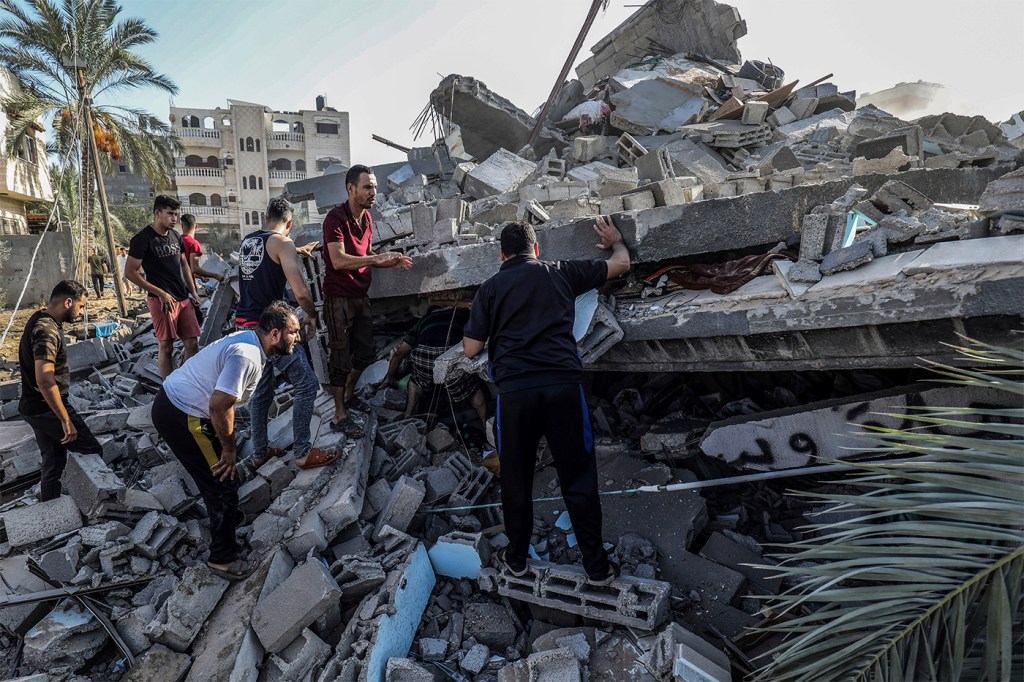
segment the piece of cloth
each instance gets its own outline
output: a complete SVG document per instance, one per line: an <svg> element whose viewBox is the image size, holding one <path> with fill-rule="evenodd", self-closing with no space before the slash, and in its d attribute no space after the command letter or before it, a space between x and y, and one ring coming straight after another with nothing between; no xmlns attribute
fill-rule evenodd
<svg viewBox="0 0 1024 682"><path fill-rule="evenodd" d="M505 532L509 539L508 558L516 565L523 565L527 559L533 527L533 480L540 437L545 437L552 455L562 494L581 552L584 567L591 578L600 579L607 575L609 564L602 537L602 515L598 491L596 462L593 449L592 428L581 384L561 384L499 394L496 416L496 437L501 469L501 495Z"/></svg>
<svg viewBox="0 0 1024 682"><path fill-rule="evenodd" d="M104 286L104 274L91 274L91 281L93 288L97 298L102 298Z"/></svg>
<svg viewBox="0 0 1024 682"><path fill-rule="evenodd" d="M251 330L230 334L203 348L173 372L164 380L163 389L172 403L179 409L193 416L209 419L209 403L214 391L220 391L237 398L236 406L246 403L250 399L260 380L266 358L256 332Z"/></svg>
<svg viewBox="0 0 1024 682"><path fill-rule="evenodd" d="M419 320L407 334L404 339L411 347L420 344L437 347L450 347L462 340L464 328L469 319L470 313L468 308L441 308L430 311Z"/></svg>
<svg viewBox="0 0 1024 682"><path fill-rule="evenodd" d="M274 261L267 251L268 239L277 233L265 230L259 230L246 236L240 246L240 277L239 284L240 296L236 311L236 326L251 326L256 325L264 309L272 302L283 298L287 280L282 266Z"/></svg>
<svg viewBox="0 0 1024 682"><path fill-rule="evenodd" d="M183 249L186 255L194 254L199 256L203 256L203 250L200 243L192 235L182 234L181 239L182 239Z"/></svg>
<svg viewBox="0 0 1024 682"><path fill-rule="evenodd" d="M126 263L127 259L127 255L121 255L119 254L116 259L117 263L117 275L123 278Z"/></svg>
<svg viewBox="0 0 1024 682"><path fill-rule="evenodd" d="M671 282L685 289L692 290L710 290L714 293L722 295L730 293L738 289L755 278L771 271L771 263L775 260L790 258L795 261L795 253L793 258L786 252L773 252L748 256L726 262L713 264L679 265L664 267L644 278L648 283L655 283L665 273Z"/></svg>
<svg viewBox="0 0 1024 682"><path fill-rule="evenodd" d="M328 212L323 223L323 257L325 266L324 285L324 297L339 297L360 298L366 295L371 283L372 274L369 266L353 270L344 270L334 269L327 244L338 242L343 244L345 253L352 256L368 256L372 242L373 222L368 210L364 212L362 224L357 223L346 202Z"/></svg>
<svg viewBox="0 0 1024 682"><path fill-rule="evenodd" d="M238 479L221 481L213 474L212 468L220 459L222 448L211 421L185 412L172 403L165 391L161 389L154 400L151 413L154 427L195 483L205 504L209 516L211 537L209 563L229 563L238 558L240 548L236 539L236 530L245 517L239 508L238 493Z"/></svg>
<svg viewBox="0 0 1024 682"><path fill-rule="evenodd" d="M183 276L180 259L183 249L182 239L175 230L169 230L164 236L160 236L150 224L131 238L129 245L129 256L140 260L147 281L165 291L178 301L186 299L190 293Z"/></svg>
<svg viewBox="0 0 1024 682"><path fill-rule="evenodd" d="M551 262L521 255L505 260L497 274L480 286L474 298L469 321L464 330L465 337L479 341L486 341L492 375L500 392L563 383L579 383L582 373L582 364L573 333L576 297L605 283L608 271L605 260L575 260Z"/></svg>
<svg viewBox="0 0 1024 682"><path fill-rule="evenodd" d="M344 386L351 369L363 370L373 363L375 353L370 302L366 296L358 298L340 297L326 297L324 304L324 320L327 328L330 354L328 364L329 379L332 386Z"/></svg>
<svg viewBox="0 0 1024 682"><path fill-rule="evenodd" d="M76 439L66 446L61 443L64 437L63 426L55 413L49 411L36 415L21 415L32 429L41 455L40 501L44 502L59 497L61 492L61 476L66 466L68 450L85 454L102 454L102 446L81 417L71 406L65 403L69 417L77 432Z"/></svg>
<svg viewBox="0 0 1024 682"><path fill-rule="evenodd" d="M37 415L51 411L42 394L36 381L35 360L45 360L53 363L55 381L63 402L67 406L67 399L70 386L70 372L67 362L67 353L64 341L62 324L45 310L41 309L29 318L19 344L19 369L21 377L21 395L19 403L19 413L24 416L29 415Z"/></svg>
<svg viewBox="0 0 1024 682"><path fill-rule="evenodd" d="M269 444L268 435L269 409L274 400L278 374L283 374L294 390L291 412L293 438L292 451L296 459L303 457L311 450L311 421L315 403L319 390L319 382L306 354L305 344L296 344L293 353L289 355L272 355L264 366L260 380L252 396L249 409L255 459L266 456Z"/></svg>
<svg viewBox="0 0 1024 682"><path fill-rule="evenodd" d="M98 275L102 276L104 273L104 257L98 254L92 254L87 258L90 271L90 275Z"/></svg>
<svg viewBox="0 0 1024 682"><path fill-rule="evenodd" d="M421 344L414 347L409 356L412 370L412 381L427 395L431 394L435 387L433 372L436 359L446 352L450 346L432 346ZM470 398L480 386L480 380L475 374L464 374L443 384L451 402L456 403L464 401Z"/></svg>
<svg viewBox="0 0 1024 682"><path fill-rule="evenodd" d="M202 331L191 299L176 300L169 311L164 311L160 299L149 296L145 299L153 321L155 337L159 340L197 338Z"/></svg>

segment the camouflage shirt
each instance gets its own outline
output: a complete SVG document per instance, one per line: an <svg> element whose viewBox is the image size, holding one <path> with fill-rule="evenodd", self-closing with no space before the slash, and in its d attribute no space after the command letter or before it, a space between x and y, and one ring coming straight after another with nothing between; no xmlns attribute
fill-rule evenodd
<svg viewBox="0 0 1024 682"><path fill-rule="evenodd" d="M19 405L19 412L24 415L38 415L50 410L37 384L35 373L35 360L48 360L54 363L54 372L57 386L66 405L70 382L70 373L67 362L67 356L61 324L44 309L36 312L28 321L19 346L19 361L21 377L21 397Z"/></svg>

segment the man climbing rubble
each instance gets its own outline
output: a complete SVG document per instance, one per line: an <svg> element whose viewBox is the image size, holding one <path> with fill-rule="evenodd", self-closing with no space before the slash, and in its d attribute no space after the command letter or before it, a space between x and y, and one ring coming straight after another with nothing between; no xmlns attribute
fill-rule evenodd
<svg viewBox="0 0 1024 682"><path fill-rule="evenodd" d="M469 309L465 307L433 307L409 331L391 358L383 384L388 386L394 382L401 363L406 357L410 357L411 375L408 385L408 395L405 417L411 417L421 397L431 395L435 389L433 370L436 359L459 341L463 334L464 328L469 319ZM445 383L443 387L453 407L458 403L469 401L480 419L482 429L486 423L487 417L485 397L480 379L475 374L466 374Z"/></svg>
<svg viewBox="0 0 1024 682"><path fill-rule="evenodd" d="M370 210L376 200L377 182L373 171L365 165L354 165L347 172L345 180L348 200L328 213L323 222L325 276L324 281L324 315L329 337L330 353L328 367L336 412L330 423L332 428L354 438L363 437L363 431L348 414L347 406L352 401L355 385L362 371L374 361L374 352L369 299L367 295L371 282L371 267L409 269L413 265L410 257L394 252L377 254L372 251L373 225Z"/></svg>
<svg viewBox="0 0 1024 682"><path fill-rule="evenodd" d="M210 519L211 544L208 565L214 573L228 579L241 579L250 574L255 567L253 562L240 559L235 530L244 517L239 508L234 425L234 408L248 401L256 389L261 378L264 364L269 356L291 354L300 332L296 311L284 301L274 301L262 312L254 329L232 333L205 347L168 377L154 400L151 414L154 426L196 484L205 503Z"/></svg>
<svg viewBox="0 0 1024 682"><path fill-rule="evenodd" d="M482 284L474 298L470 318L464 332L464 352L470 359L482 352L486 341L498 396L496 435L501 468L501 499L509 545L496 556L500 566L516 576L525 575L533 525L532 492L537 450L541 436L546 438L554 460L565 505L572 520L588 577L593 584L607 585L618 575L602 544L602 520L590 418L581 383L582 365L573 334L576 297L630 270L630 257L621 235L609 217L599 216L594 229L600 240L597 248L612 252L607 260L540 261L535 232L530 225L519 222L507 223L500 235L502 265L497 274Z"/></svg>
<svg viewBox="0 0 1024 682"><path fill-rule="evenodd" d="M287 283L305 315L306 339L315 339L318 314L312 296L301 274L298 249L288 235L293 225L293 207L286 199L278 197L271 200L267 207L265 229L254 231L243 239L240 249L240 299L236 311L236 329L242 330L255 328L261 314L269 304L284 297ZM293 450L299 468L311 468L332 463L338 456L338 452L318 450L312 455L311 425L314 403L319 392L319 382L306 354L304 344L299 343L294 353L273 355L264 367L261 379L252 398L250 413L255 462L258 467L271 457L284 456L285 450L268 447L268 419L278 375L282 373L295 389L292 410ZM308 253L312 244L303 249L303 253Z"/></svg>
<svg viewBox="0 0 1024 682"><path fill-rule="evenodd" d="M60 479L67 462L67 450L89 454L101 454L102 447L83 420L68 402L70 375L62 325L78 320L87 302L87 291L83 285L73 280L64 280L57 284L51 293L46 307L33 314L26 325L19 345L19 362L21 382L20 414L33 430L41 454L40 502L59 498L61 488Z"/></svg>

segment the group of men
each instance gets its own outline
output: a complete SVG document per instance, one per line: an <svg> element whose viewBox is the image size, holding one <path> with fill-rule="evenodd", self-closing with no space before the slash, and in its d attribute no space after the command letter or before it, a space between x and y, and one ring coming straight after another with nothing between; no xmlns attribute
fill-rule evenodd
<svg viewBox="0 0 1024 682"><path fill-rule="evenodd" d="M267 421L278 375L284 375L295 390L293 406L293 452L298 467L324 466L340 456L311 447L310 423L319 383L300 341L304 326L307 340L317 334L318 312L300 270L299 253L309 254L315 244L300 250L290 238L292 207L283 197L268 204L265 226L245 237L240 247L240 299L236 308L235 331L200 350L195 275L219 277L198 267L201 249L191 236L196 224L183 218L184 236L177 233L180 205L173 197L157 196L151 223L132 238L123 268L124 277L148 294L163 384L151 407L154 426L196 483L211 519L210 571L232 580L247 576L256 567L252 558L244 559L235 532L243 517L238 507L237 449L234 424L234 408L249 401L255 461L285 454L268 444ZM497 558L502 567L519 576L526 572L532 523L532 481L540 437L547 437L589 579L605 585L618 575L604 548L590 418L581 384L582 366L572 333L575 297L629 271L631 258L610 218L598 217L595 228L600 249L611 252L609 259L542 262L533 227L517 222L506 225L500 235L501 270L478 289L468 313L464 308L433 310L410 332L389 365L389 382L406 354L412 358L409 412L418 394L432 387L432 361L462 334L466 356L475 357L487 347L493 379L497 387L496 443L501 463L501 496L509 545ZM373 251L372 209L378 190L372 169L357 164L345 176L348 200L329 212L323 223L324 296L323 313L329 348L328 374L336 411L329 427L356 439L366 435L350 411L359 374L375 359L369 291L373 268L411 268L412 260L401 253ZM76 321L87 301L83 285L66 279L55 287L47 305L29 320L19 350L22 378L21 412L36 434L42 458L41 501L57 498L68 451L100 452L100 445L67 401L70 380L61 326ZM470 399L482 421L486 419L486 400L479 384L449 384L453 399ZM172 349L177 338L184 346L184 363L172 372ZM282 300L289 284L300 309Z"/></svg>

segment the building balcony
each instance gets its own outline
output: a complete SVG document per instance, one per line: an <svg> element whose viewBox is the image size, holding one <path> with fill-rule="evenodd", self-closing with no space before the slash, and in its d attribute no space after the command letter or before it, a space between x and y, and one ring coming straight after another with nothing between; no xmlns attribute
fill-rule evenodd
<svg viewBox="0 0 1024 682"><path fill-rule="evenodd" d="M271 181L277 180L283 182L306 179L307 175L305 171L297 171L269 170L268 174Z"/></svg>
<svg viewBox="0 0 1024 682"><path fill-rule="evenodd" d="M54 199L54 195L50 180L48 167L44 164L33 163L17 157L7 157L6 162L6 172L0 177L3 181L0 185L0 190L7 194L7 198L24 202L42 201L51 203Z"/></svg>
<svg viewBox="0 0 1024 682"><path fill-rule="evenodd" d="M201 167L176 167L174 171L176 184L180 187L183 186L223 186L225 183L224 176L225 174L224 169Z"/></svg>
<svg viewBox="0 0 1024 682"><path fill-rule="evenodd" d="M267 149L300 149L304 148L304 139L305 137L303 133L284 132L272 132L267 135L266 142Z"/></svg>
<svg viewBox="0 0 1024 682"><path fill-rule="evenodd" d="M183 198L181 210L182 213L188 213L202 217L227 217L230 213L237 213L237 211L231 211L230 207L220 206L203 206L187 205L188 198Z"/></svg>
<svg viewBox="0 0 1024 682"><path fill-rule="evenodd" d="M188 128L176 128L175 133L181 140L182 144L187 147L209 147L218 148L222 147L221 134L219 130Z"/></svg>

